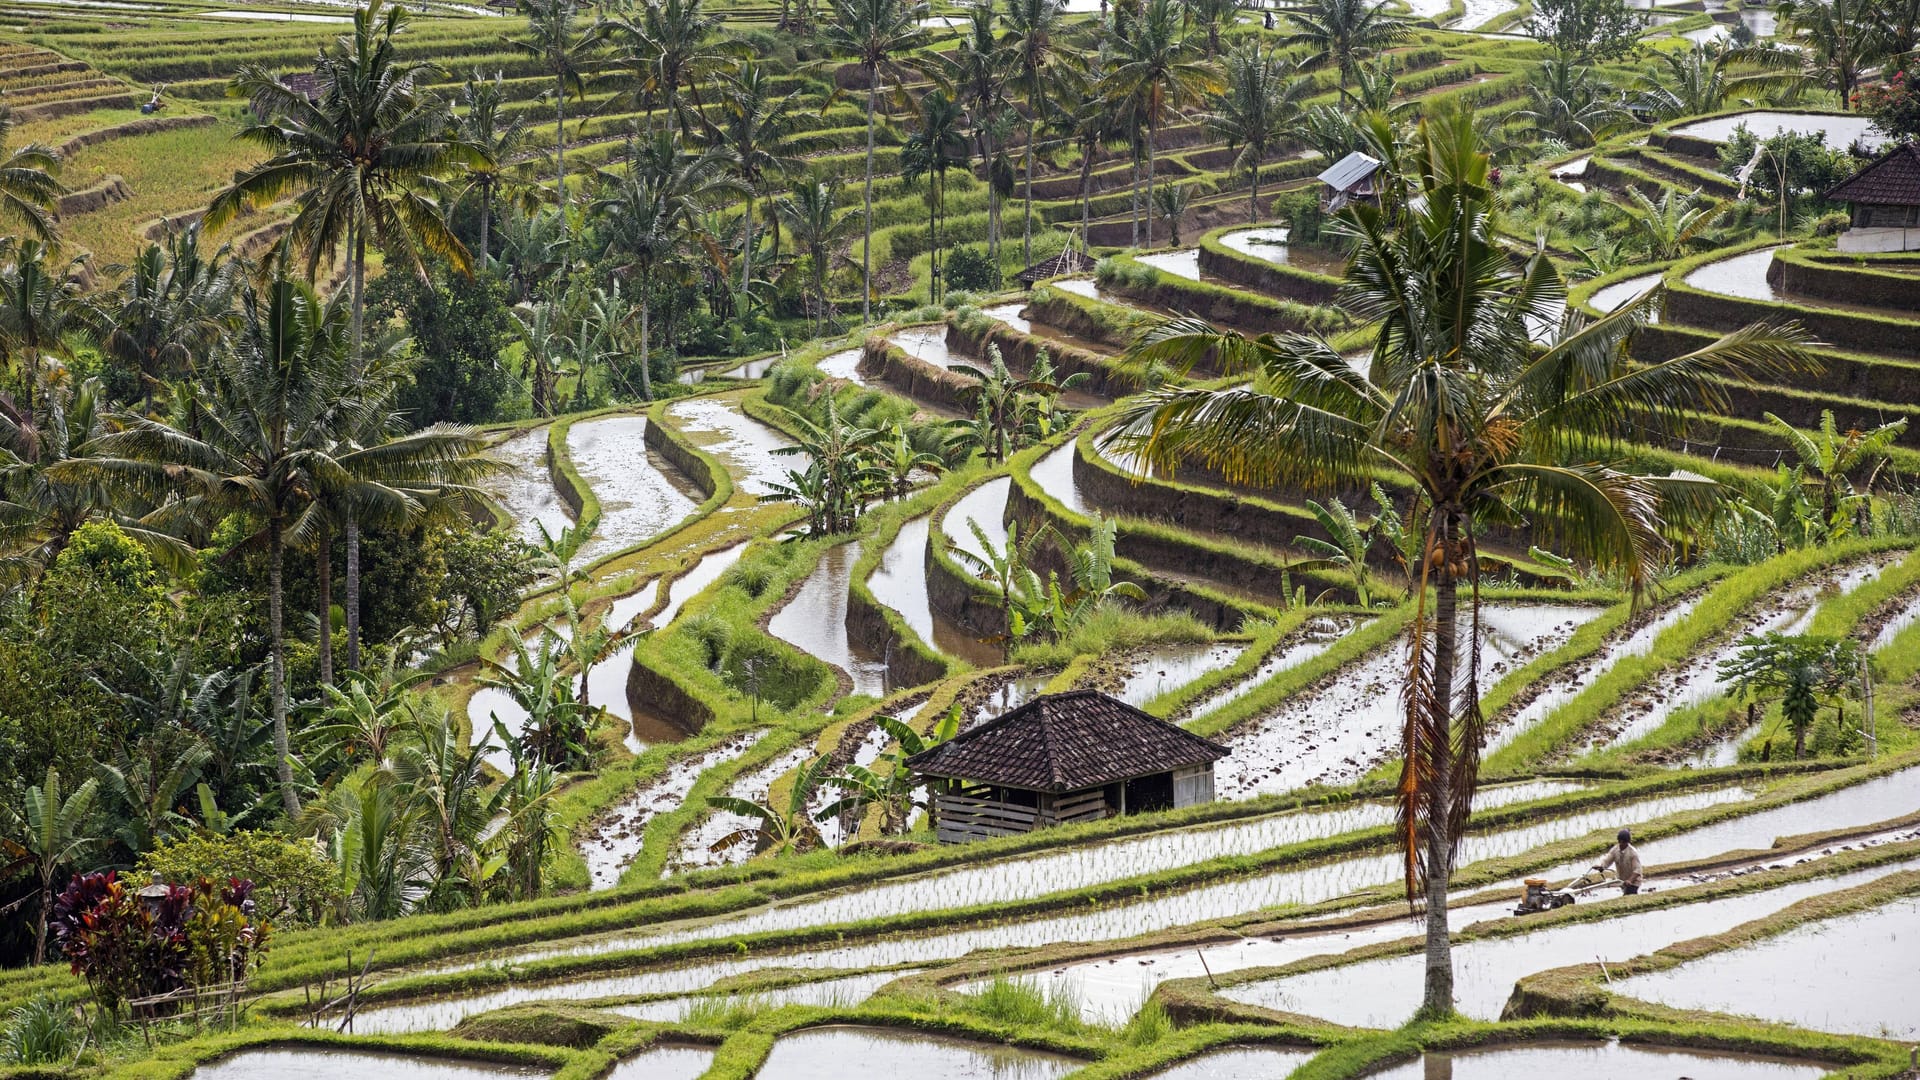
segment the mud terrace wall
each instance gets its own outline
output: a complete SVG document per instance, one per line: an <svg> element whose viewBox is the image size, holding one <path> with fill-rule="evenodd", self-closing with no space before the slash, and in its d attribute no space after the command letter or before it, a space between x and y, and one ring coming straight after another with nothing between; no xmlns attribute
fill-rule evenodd
<svg viewBox="0 0 1920 1080"><path fill-rule="evenodd" d="M132 137L180 129L211 126L218 122L215 116L205 114L150 117L75 135L64 142L57 148L62 157L69 157L81 149L114 139Z"/></svg>
<svg viewBox="0 0 1920 1080"><path fill-rule="evenodd" d="M1106 397L1117 397L1134 391L1104 357L1060 341L1023 333L1006 324L995 323L983 333L970 333L956 325L949 325L946 339L950 352L980 358L987 356L987 345L997 345L1009 366L1030 371L1039 352L1044 349L1059 376L1064 377L1083 372L1089 377L1083 386L1091 392Z"/></svg>
<svg viewBox="0 0 1920 1080"><path fill-rule="evenodd" d="M928 402L964 413L971 411L973 380L910 356L881 336L874 336L864 343L858 368L859 374L884 382L912 399Z"/></svg>

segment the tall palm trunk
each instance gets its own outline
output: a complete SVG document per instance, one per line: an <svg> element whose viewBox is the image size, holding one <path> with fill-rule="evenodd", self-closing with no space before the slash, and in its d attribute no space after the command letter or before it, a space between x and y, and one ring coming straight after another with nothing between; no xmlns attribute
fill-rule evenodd
<svg viewBox="0 0 1920 1080"><path fill-rule="evenodd" d="M565 151L566 141L564 103L566 84L564 72L556 72L556 191L561 219L563 239L567 234L568 226L566 215L568 196L566 184Z"/></svg>
<svg viewBox="0 0 1920 1080"><path fill-rule="evenodd" d="M1031 245L1032 235L1032 194L1035 130L1038 109L1036 102L1030 100L1024 154L1023 203L1023 263L1027 266L1033 265Z"/></svg>
<svg viewBox="0 0 1920 1080"><path fill-rule="evenodd" d="M986 172L989 216L988 227L988 252L990 261L997 270L999 266L1000 246L1000 205L999 194L994 183L993 142L991 134L983 125L978 134L977 143Z"/></svg>
<svg viewBox="0 0 1920 1080"><path fill-rule="evenodd" d="M1441 518L1439 540L1442 557L1433 577L1437 592L1433 630L1434 635L1432 689L1434 706L1445 719L1445 735L1434 740L1426 759L1433 776L1427 796L1425 986L1421 1013L1436 1018L1451 1014L1453 1007L1453 974L1447 908L1452 866L1452 739L1453 684L1458 652L1458 594L1451 566L1457 534L1455 516L1449 512Z"/></svg>
<svg viewBox="0 0 1920 1080"><path fill-rule="evenodd" d="M1145 246L1151 248L1153 244L1153 209L1154 186L1157 158L1157 111L1149 113L1148 124L1146 182L1146 203Z"/></svg>
<svg viewBox="0 0 1920 1080"><path fill-rule="evenodd" d="M1259 193L1260 157L1256 156L1252 169L1251 188L1249 211L1249 224L1257 222L1259 217Z"/></svg>
<svg viewBox="0 0 1920 1080"><path fill-rule="evenodd" d="M360 647L361 629L360 597L362 584L361 565L361 536L358 523L349 513L343 529L346 543L345 574L346 603L345 608L346 663L349 670L358 670L361 665Z"/></svg>
<svg viewBox="0 0 1920 1080"><path fill-rule="evenodd" d="M641 372L642 394L644 400L652 401L650 366L650 292L647 279L643 276L641 283Z"/></svg>
<svg viewBox="0 0 1920 1080"><path fill-rule="evenodd" d="M490 221L493 211L493 193L491 180L482 180L482 213L479 225L478 248L478 266L485 269L489 258L489 233Z"/></svg>
<svg viewBox="0 0 1920 1080"><path fill-rule="evenodd" d="M1090 251L1090 177L1094 160L1095 146L1089 142L1083 149L1083 158L1080 181L1080 199L1082 207L1081 222L1082 228L1081 233L1082 251L1083 255Z"/></svg>
<svg viewBox="0 0 1920 1080"><path fill-rule="evenodd" d="M743 218L745 231L743 251L743 268L741 286L740 314L744 317L749 311L751 272L754 236L754 198L750 181L747 188Z"/></svg>
<svg viewBox="0 0 1920 1080"><path fill-rule="evenodd" d="M348 669L359 669L360 591L360 532L352 508L345 511L344 532L346 551L345 612L346 658ZM354 228L353 280L351 302L351 374L356 379L362 374L364 331L364 293L366 241L363 217Z"/></svg>
<svg viewBox="0 0 1920 1080"><path fill-rule="evenodd" d="M874 157L877 98L877 65L870 61L862 61L868 77L867 126L867 140L865 162L864 219L864 236L862 262L863 282L862 315L864 324L871 324L871 255Z"/></svg>
<svg viewBox="0 0 1920 1080"><path fill-rule="evenodd" d="M276 768L284 808L289 820L296 818L301 808L294 786L288 734L285 654L283 569L284 561L283 519L277 512L270 517L268 525L269 575L270 707Z"/></svg>
<svg viewBox="0 0 1920 1080"><path fill-rule="evenodd" d="M1129 207L1131 231L1131 246L1139 247L1141 243L1140 213L1141 209L1140 190L1141 170L1136 141L1130 149Z"/></svg>
<svg viewBox="0 0 1920 1080"><path fill-rule="evenodd" d="M322 684L330 686L334 683L333 646L330 618L332 599L331 554L331 523L322 522L316 542L316 584L319 625L318 638L318 657L319 679Z"/></svg>

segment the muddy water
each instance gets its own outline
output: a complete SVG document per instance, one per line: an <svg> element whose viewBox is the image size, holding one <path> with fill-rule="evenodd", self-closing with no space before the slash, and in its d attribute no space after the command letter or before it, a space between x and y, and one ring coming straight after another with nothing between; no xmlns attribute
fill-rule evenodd
<svg viewBox="0 0 1920 1080"><path fill-rule="evenodd" d="M755 853L752 842L738 844L722 852L714 852L711 847L723 838L753 824L752 820L729 811L714 810L690 829L682 838L662 877L689 870L743 863ZM813 755L813 746L803 743L754 770L736 779L726 793L734 798L764 804L775 781L801 764Z"/></svg>
<svg viewBox="0 0 1920 1080"><path fill-rule="evenodd" d="M512 437L492 447L488 455L513 467L511 473L489 481L488 490L513 521L516 535L527 544L540 543L542 525L554 537L573 524L573 517L551 480L546 461L548 428L543 426Z"/></svg>
<svg viewBox="0 0 1920 1080"><path fill-rule="evenodd" d="M642 846L646 825L656 816L679 808L699 776L722 762L734 760L750 749L764 732L756 731L733 737L701 755L674 762L599 819L580 848L590 874L591 889L599 890L613 887Z"/></svg>
<svg viewBox="0 0 1920 1080"><path fill-rule="evenodd" d="M1059 942L1116 940L1285 905L1317 902L1398 880L1399 858L1383 853L1243 878L1127 902L1112 902L1062 915L940 932L926 931L860 943L782 953L773 951L597 978L574 978L561 985L532 985L362 1011L356 1018L357 1029L372 1033L435 1030L451 1027L463 1017L528 1001L688 993L741 973L772 967L849 970L950 960L984 948L1032 948ZM1150 870L1154 863L1119 843L1052 854L1045 866L1014 876L1001 864L888 883L866 891L882 898L876 903L848 903L849 893L819 901L846 905L829 917L858 917L891 908L909 910L977 902L962 894L969 888L979 898L1038 896L1075 884L1070 872L1087 879L1086 868L1120 850L1131 859L1116 872L1106 868L1102 881ZM1741 789L1721 789L1647 800L1468 838L1459 861L1507 855L1623 823L1636 824L1675 812L1747 797ZM667 937L622 935L515 954L515 959L591 954L662 943ZM789 919L776 907L685 935L730 934L742 927L775 928L818 921L810 918ZM1179 856L1177 864L1188 863L1196 830L1142 839L1169 845ZM974 875L956 894L945 891L953 873ZM1338 828L1328 827L1311 835L1329 835Z"/></svg>
<svg viewBox="0 0 1920 1080"><path fill-rule="evenodd" d="M1771 112L1762 110L1735 114L1689 123L1673 129L1676 133L1721 142L1731 139L1736 128L1743 123L1757 139L1768 139L1783 131L1822 135L1829 147L1843 149L1864 136L1869 142L1885 138L1872 127L1872 119L1858 114L1844 115Z"/></svg>
<svg viewBox="0 0 1920 1080"><path fill-rule="evenodd" d="M1041 694L1054 675L1050 672L1032 672L1002 678L983 695L978 698L962 716L961 731L966 730L1011 711Z"/></svg>
<svg viewBox="0 0 1920 1080"><path fill-rule="evenodd" d="M593 534L576 554L576 564L585 564L654 537L692 513L704 496L684 474L648 448L643 438L649 421L645 416L614 416L576 422L568 432L567 446L575 465L601 503L601 518Z"/></svg>
<svg viewBox="0 0 1920 1080"><path fill-rule="evenodd" d="M1776 248L1766 248L1706 264L1686 275L1685 283L1701 290L1746 299L1764 301L1777 301L1785 299L1766 278Z"/></svg>
<svg viewBox="0 0 1920 1080"><path fill-rule="evenodd" d="M1023 315L1027 304L1023 300L994 306L982 309L982 314L1005 324L1022 333L1033 333L1033 323Z"/></svg>
<svg viewBox="0 0 1920 1080"><path fill-rule="evenodd" d="M1595 741L1596 746L1609 747L1627 744L1658 730L1674 713L1726 693L1731 685L1720 676L1718 665L1735 654L1741 636L1771 632L1802 633L1829 586L1844 594L1872 581L1894 563L1892 558L1880 557L1845 569L1796 588L1776 600L1762 604L1739 618L1732 634L1723 636L1721 643L1656 678L1651 685L1635 695L1629 707L1611 720L1611 730Z"/></svg>
<svg viewBox="0 0 1920 1080"><path fill-rule="evenodd" d="M1201 280L1201 272L1199 264L1199 252L1196 247L1178 250L1136 256L1137 261L1183 278L1196 281Z"/></svg>
<svg viewBox="0 0 1920 1080"><path fill-rule="evenodd" d="M836 1025L804 1030L778 1038L768 1058L755 1075L757 1080L841 1080L849 1075L849 1063L858 1062L860 1072L868 1075L910 1077L919 1080L1050 1080L1080 1067L1084 1063L1062 1056L1006 1046L893 1029Z"/></svg>
<svg viewBox="0 0 1920 1080"><path fill-rule="evenodd" d="M1370 1075L1370 1080L1615 1080L1620 1077L1685 1077L1691 1080L1814 1080L1827 1074L1828 1067L1801 1059L1773 1058L1722 1051L1670 1048L1613 1042L1601 1044L1550 1044L1492 1048L1450 1053L1429 1053L1421 1059Z"/></svg>
<svg viewBox="0 0 1920 1080"><path fill-rule="evenodd" d="M942 529L953 547L969 552L985 562L993 554L1004 553L1008 532L1003 520L1012 478L1003 476L989 480L975 488L953 504L942 521ZM977 523L989 546L984 548L968 524L969 520Z"/></svg>
<svg viewBox="0 0 1920 1080"><path fill-rule="evenodd" d="M726 995L734 1000L765 1008L771 1008L792 1004L826 1007L853 1007L869 999L881 986L912 973L908 970L895 970L804 983L798 985ZM636 1004L610 1007L607 1011L642 1020L673 1022L685 1019L690 1007L702 1000L700 996L681 996Z"/></svg>
<svg viewBox="0 0 1920 1080"><path fill-rule="evenodd" d="M1287 228L1270 226L1236 231L1222 235L1219 240L1224 246L1275 264L1295 266L1308 271L1337 277L1344 276L1346 260L1341 256L1310 245L1295 248L1288 245L1289 232Z"/></svg>
<svg viewBox="0 0 1920 1080"><path fill-rule="evenodd" d="M1261 1046L1257 1047L1232 1047L1211 1051L1150 1075L1146 1080L1272 1080L1285 1076L1314 1056L1316 1050Z"/></svg>
<svg viewBox="0 0 1920 1080"><path fill-rule="evenodd" d="M723 461L739 489L752 495L770 494L771 484L784 481L790 471L804 471L808 463L804 455L777 455L773 452L792 445L790 440L774 429L742 413L737 400L717 397L690 398L669 406L667 412L676 427L693 442Z"/></svg>
<svg viewBox="0 0 1920 1080"><path fill-rule="evenodd" d="M858 366L863 354L861 349L855 348L834 353L817 361L815 366L824 374L831 378L846 380L863 387L870 387L872 383L858 372Z"/></svg>
<svg viewBox="0 0 1920 1080"><path fill-rule="evenodd" d="M198 1067L189 1074L192 1080L252 1080L270 1076L280 1080L480 1080L503 1077L531 1077L545 1075L544 1071L526 1067L392 1053L313 1047L287 1047L243 1050Z"/></svg>
<svg viewBox="0 0 1920 1080"><path fill-rule="evenodd" d="M1375 652L1339 672L1322 687L1291 698L1263 716L1229 733L1225 739L1233 754L1216 765L1216 792L1225 800L1293 790L1315 783L1334 785L1350 783L1375 764L1393 755L1404 713L1399 694L1406 663L1405 641ZM1482 609L1482 686L1491 686L1502 674L1565 642L1582 623L1598 614L1597 608L1549 605L1490 605Z"/></svg>
<svg viewBox="0 0 1920 1080"><path fill-rule="evenodd" d="M1663 273L1656 272L1623 280L1601 288L1592 295L1589 302L1594 309L1604 314L1610 314L1663 280ZM1652 315L1650 321L1659 322L1657 313Z"/></svg>
<svg viewBox="0 0 1920 1080"><path fill-rule="evenodd" d="M687 602L710 586L741 558L746 548L744 543L704 555L696 564L671 582L668 587L668 599L661 611L651 618L650 622L658 629L664 629L673 621Z"/></svg>
<svg viewBox="0 0 1920 1080"><path fill-rule="evenodd" d="M710 1047L678 1046L659 1046L620 1061L608 1075L605 1080L695 1080L711 1066L715 1050Z"/></svg>
<svg viewBox="0 0 1920 1080"><path fill-rule="evenodd" d="M898 613L909 628L925 642L941 653L959 658L978 666L991 666L1000 663L999 650L981 641L932 607L928 591L925 558L931 524L930 517L924 515L903 523L893 543L883 552L880 562L867 581L868 589L877 601Z"/></svg>
<svg viewBox="0 0 1920 1080"><path fill-rule="evenodd" d="M1321 654L1342 638L1365 623L1364 619L1342 618L1312 619L1297 633L1273 649L1257 668L1246 677L1214 692L1188 708L1185 715L1195 719L1204 717L1245 696L1280 672L1296 667Z"/></svg>
<svg viewBox="0 0 1920 1080"><path fill-rule="evenodd" d="M1660 634L1692 612L1698 601L1695 597L1674 603L1643 625L1624 635L1616 633L1590 658L1558 670L1540 681L1537 695L1487 736L1484 752L1490 753L1505 746L1584 690L1593 681L1624 659L1647 654Z"/></svg>
<svg viewBox="0 0 1920 1080"><path fill-rule="evenodd" d="M847 630L847 607L853 565L861 556L861 543L857 541L832 547L823 553L819 564L789 601L769 620L767 631L852 677L852 693L880 697L887 691L885 659L862 655L852 644Z"/></svg>
<svg viewBox="0 0 1920 1080"><path fill-rule="evenodd" d="M1141 707L1160 695L1183 687L1206 674L1233 664L1245 652L1246 646L1238 643L1190 643L1156 647L1132 663L1128 673L1112 695L1131 705Z"/></svg>
<svg viewBox="0 0 1920 1080"><path fill-rule="evenodd" d="M1456 1004L1461 1013L1476 1019L1496 1020L1516 981L1525 975L1558 967L1595 961L1623 961L1673 943L1723 931L1730 927L1777 911L1803 899L1869 882L1920 863L1916 861L1790 884L1746 894L1623 915L1595 922L1561 925L1515 936L1456 943L1453 948ZM1223 994L1235 1000L1358 1026L1394 1027L1413 1014L1420 1002L1424 957L1417 954L1369 961L1229 989Z"/></svg>
<svg viewBox="0 0 1920 1080"><path fill-rule="evenodd" d="M1614 993L1671 1006L1724 1012L1833 1032L1906 1040L1920 1039L1920 998L1912 992L1920 961L1920 897L1909 897L1870 910L1809 924L1770 939L1697 959L1665 971L1637 976L1614 984Z"/></svg>

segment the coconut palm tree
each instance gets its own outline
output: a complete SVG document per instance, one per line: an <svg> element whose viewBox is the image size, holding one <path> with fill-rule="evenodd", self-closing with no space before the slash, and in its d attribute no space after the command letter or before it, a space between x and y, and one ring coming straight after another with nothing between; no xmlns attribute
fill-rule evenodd
<svg viewBox="0 0 1920 1080"><path fill-rule="evenodd" d="M871 246L873 227L872 198L876 128L879 121L878 103L883 81L903 82L911 74L933 70L930 61L920 52L929 35L919 22L927 16L927 3L904 0L832 0L831 20L824 29L823 42L831 55L853 57L860 67L867 88L867 133L865 163L862 262L862 322L871 322L872 283Z"/></svg>
<svg viewBox="0 0 1920 1080"><path fill-rule="evenodd" d="M966 167L970 162L965 127L965 118L959 106L942 91L935 89L921 97L918 130L909 136L902 148L901 163L902 179L910 183L922 175L928 176L929 236L931 271L929 300L938 304L942 294L940 222L944 214L947 171L954 166Z"/></svg>
<svg viewBox="0 0 1920 1080"><path fill-rule="evenodd" d="M1906 417L1885 422L1867 431L1852 429L1839 431L1833 411L1823 410L1819 427L1814 433L1800 430L1769 411L1763 419L1793 452L1798 467L1820 491L1821 527L1828 536L1844 535L1850 526L1850 515L1868 509L1861 492L1870 490L1891 449L1909 427Z"/></svg>
<svg viewBox="0 0 1920 1080"><path fill-rule="evenodd" d="M1341 301L1356 317L1381 323L1367 375L1356 371L1326 339L1301 335L1246 337L1182 318L1150 330L1130 351L1129 360L1190 368L1202 359L1257 372L1252 386L1225 389L1161 388L1127 404L1109 442L1154 469L1200 460L1231 480L1336 488L1388 470L1409 477L1425 516L1406 675L1398 829L1409 901L1424 897L1427 925L1424 1016L1451 1015L1453 980L1445 909L1452 862L1471 808L1483 735L1478 699L1478 531L1490 520L1524 520L1573 555L1622 574L1637 599L1645 596L1668 548L1662 529L1692 524L1709 511L1718 489L1703 481L1635 475L1591 450L1630 437L1636 426L1671 427L1693 410L1716 411L1726 406L1725 381L1777 374L1810 362L1797 329L1753 326L1668 361L1630 366L1624 344L1645 316L1647 297L1589 325L1576 316L1538 353L1529 341L1529 326L1556 313L1565 289L1543 256L1517 271L1491 231L1490 162L1477 143L1472 117L1449 109L1430 112L1407 146L1387 146L1389 180L1421 198L1393 200L1407 209L1392 218L1376 206L1354 206L1340 214L1356 248Z"/></svg>
<svg viewBox="0 0 1920 1080"><path fill-rule="evenodd" d="M1311 81L1300 78L1285 57L1263 52L1258 37L1227 55L1224 90L1208 96L1208 108L1200 120L1213 135L1224 140L1230 150L1238 151L1231 167L1250 176L1249 223L1259 219L1260 164L1270 158L1291 135L1305 98L1311 93Z"/></svg>
<svg viewBox="0 0 1920 1080"><path fill-rule="evenodd" d="M1628 204L1625 208L1630 222L1630 232L1645 249L1647 261L1665 261L1675 259L1705 243L1704 233L1723 217L1727 208L1726 201L1703 199L1699 190L1683 194L1671 188L1664 189L1658 200L1652 199L1637 187L1627 187Z"/></svg>
<svg viewBox="0 0 1920 1080"><path fill-rule="evenodd" d="M1591 145L1615 125L1630 118L1613 86L1597 76L1594 69L1563 57L1548 57L1535 70L1535 77L1526 83L1527 101L1514 115L1530 122L1532 127L1572 146Z"/></svg>
<svg viewBox="0 0 1920 1080"><path fill-rule="evenodd" d="M598 32L591 28L584 30L578 26L578 5L572 0L518 0L520 12L527 18L526 37L509 40L514 49L529 57L554 79L553 99L556 130L554 146L556 193L564 228L566 210L569 203L565 159L567 136L565 124L565 104L568 97L581 98L585 91L585 73L599 42Z"/></svg>
<svg viewBox="0 0 1920 1080"><path fill-rule="evenodd" d="M725 174L726 160L712 149L695 155L680 150L673 136L663 132L651 139L622 175L601 177L607 186L589 209L599 221L608 252L619 261L619 270L634 282L640 314L641 395L651 401L652 391L650 364L651 299L660 274L675 264L685 245L697 238L696 224L704 210L735 187Z"/></svg>
<svg viewBox="0 0 1920 1080"><path fill-rule="evenodd" d="M720 20L706 11L702 0L642 0L637 11L627 8L603 21L600 33L617 43L617 64L626 69L631 82L630 93L636 108L648 112L648 133L654 132L652 106L659 104L669 132L677 134L691 129L690 118L705 129L708 122L699 95L701 86L721 68L726 56L712 41ZM683 87L694 99L690 112L680 97Z"/></svg>
<svg viewBox="0 0 1920 1080"><path fill-rule="evenodd" d="M1206 57L1210 60L1217 58L1221 51L1221 36L1224 29L1232 25L1248 5L1247 0L1185 0L1185 6L1192 21L1198 23L1207 36Z"/></svg>
<svg viewBox="0 0 1920 1080"><path fill-rule="evenodd" d="M36 142L14 148L8 145L8 136L14 123L10 111L0 107L0 220L9 220L21 226L34 238L45 244L54 243L57 233L57 224L54 216L60 196L68 190L55 178L60 166L60 155L50 147Z"/></svg>
<svg viewBox="0 0 1920 1080"><path fill-rule="evenodd" d="M741 313L748 312L751 302L752 266L757 200L771 178L796 166L799 159L787 152L785 144L794 129L794 97L775 87L771 73L759 62L746 58L724 80L720 91L717 147L744 200L743 223L745 231L741 283Z"/></svg>
<svg viewBox="0 0 1920 1080"><path fill-rule="evenodd" d="M1023 263L1032 266L1033 178L1037 128L1049 119L1049 104L1056 94L1055 74L1063 59L1056 42L1064 25L1064 0L1009 0L1005 21L1007 31L1001 42L1009 67L1008 89L1020 95L1025 104L1025 145L1023 149Z"/></svg>
<svg viewBox="0 0 1920 1080"><path fill-rule="evenodd" d="M1197 55L1198 51L1180 30L1181 15L1177 0L1147 0L1138 18L1131 23L1128 33L1112 42L1113 66L1105 72L1107 94L1142 117L1146 126L1146 193L1153 191L1157 160L1157 137L1161 121L1172 113L1195 104L1223 87L1216 70ZM1145 245L1152 246L1152 219L1148 216Z"/></svg>
<svg viewBox="0 0 1920 1080"><path fill-rule="evenodd" d="M1712 44L1697 44L1684 51L1658 51L1653 55L1659 64L1636 78L1638 106L1663 119L1721 111L1733 102L1752 101L1760 96L1792 89L1808 82L1798 54L1792 50L1759 48L1727 48Z"/></svg>
<svg viewBox="0 0 1920 1080"><path fill-rule="evenodd" d="M1842 110L1851 109L1863 74L1887 55L1887 35L1874 0L1783 0L1778 9L1784 37L1799 46L1809 74L1837 90Z"/></svg>
<svg viewBox="0 0 1920 1080"><path fill-rule="evenodd" d="M840 251L853 230L856 218L839 210L839 184L836 177L823 180L808 179L795 185L790 194L776 202L775 215L799 251L808 258L816 309L815 326L816 334L824 332L824 325L832 310L827 291L827 275L836 263L851 264Z"/></svg>
<svg viewBox="0 0 1920 1080"><path fill-rule="evenodd" d="M0 804L0 812L4 812L4 834L0 834L0 856L6 857L0 868L8 876L20 869L30 870L37 879L39 904L35 927L33 964L44 964L48 920L54 897L54 884L61 868L85 850L104 839L94 829L93 812L98 800L98 783L91 778L69 793L64 792L58 770L49 767L43 784L28 787L17 806L11 803Z"/></svg>
<svg viewBox="0 0 1920 1080"><path fill-rule="evenodd" d="M69 331L84 330L95 322L96 311L86 294L80 258L61 266L50 265L52 252L42 241L32 238L16 241L0 238L0 301L0 346L24 396L23 414L31 421L41 389L62 378L61 359L70 356Z"/></svg>
<svg viewBox="0 0 1920 1080"><path fill-rule="evenodd" d="M1285 11L1296 28L1277 42L1281 48L1304 48L1308 53L1301 67L1333 66L1337 69L1340 92L1343 98L1347 96L1347 80L1355 71L1360 60L1398 44L1411 36L1412 28L1406 21L1387 12L1385 6L1368 0L1307 0Z"/></svg>
<svg viewBox="0 0 1920 1080"><path fill-rule="evenodd" d="M121 278L108 305L107 331L101 344L108 356L140 378L143 410L150 410L155 388L189 373L195 360L233 326L239 271L228 244L206 253L198 223L169 232L164 243L149 244L129 265L108 267L107 274Z"/></svg>
<svg viewBox="0 0 1920 1080"><path fill-rule="evenodd" d="M998 154L997 121L1008 113L1007 79L1009 58L997 35L996 11L993 2L979 2L970 7L959 45L949 52L939 53L945 64L944 75L970 117L975 149L981 161L991 166ZM988 182L988 255L993 264L999 266L1000 216L1000 192L997 185Z"/></svg>
<svg viewBox="0 0 1920 1080"><path fill-rule="evenodd" d="M497 199L506 194L522 212L531 213L544 195L538 184L522 176L513 165L526 143L529 128L523 115L503 116L500 109L506 102L503 74L497 72L488 80L477 72L463 86L460 97L461 108L456 119L458 139L481 153L461 167L466 186L461 198L475 197L479 207L479 229L475 264L484 269L489 264L491 224Z"/></svg>

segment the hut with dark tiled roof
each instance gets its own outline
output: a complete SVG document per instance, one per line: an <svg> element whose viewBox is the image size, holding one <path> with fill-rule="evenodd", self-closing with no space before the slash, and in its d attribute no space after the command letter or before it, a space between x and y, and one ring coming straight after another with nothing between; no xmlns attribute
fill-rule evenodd
<svg viewBox="0 0 1920 1080"><path fill-rule="evenodd" d="M1826 200L1849 203L1851 211L1850 228L1836 239L1838 251L1862 253L1920 250L1920 145L1904 142L1826 193Z"/></svg>
<svg viewBox="0 0 1920 1080"><path fill-rule="evenodd" d="M1041 696L905 761L908 769L931 784L934 824L941 842L962 842L1023 833L1047 826L1210 802L1214 798L1213 765L1229 750L1100 692L1086 690Z"/></svg>
<svg viewBox="0 0 1920 1080"><path fill-rule="evenodd" d="M1088 272L1093 268L1094 260L1082 252L1069 246L1056 256L1031 265L1015 276L1022 287L1030 289L1038 282L1061 276Z"/></svg>

